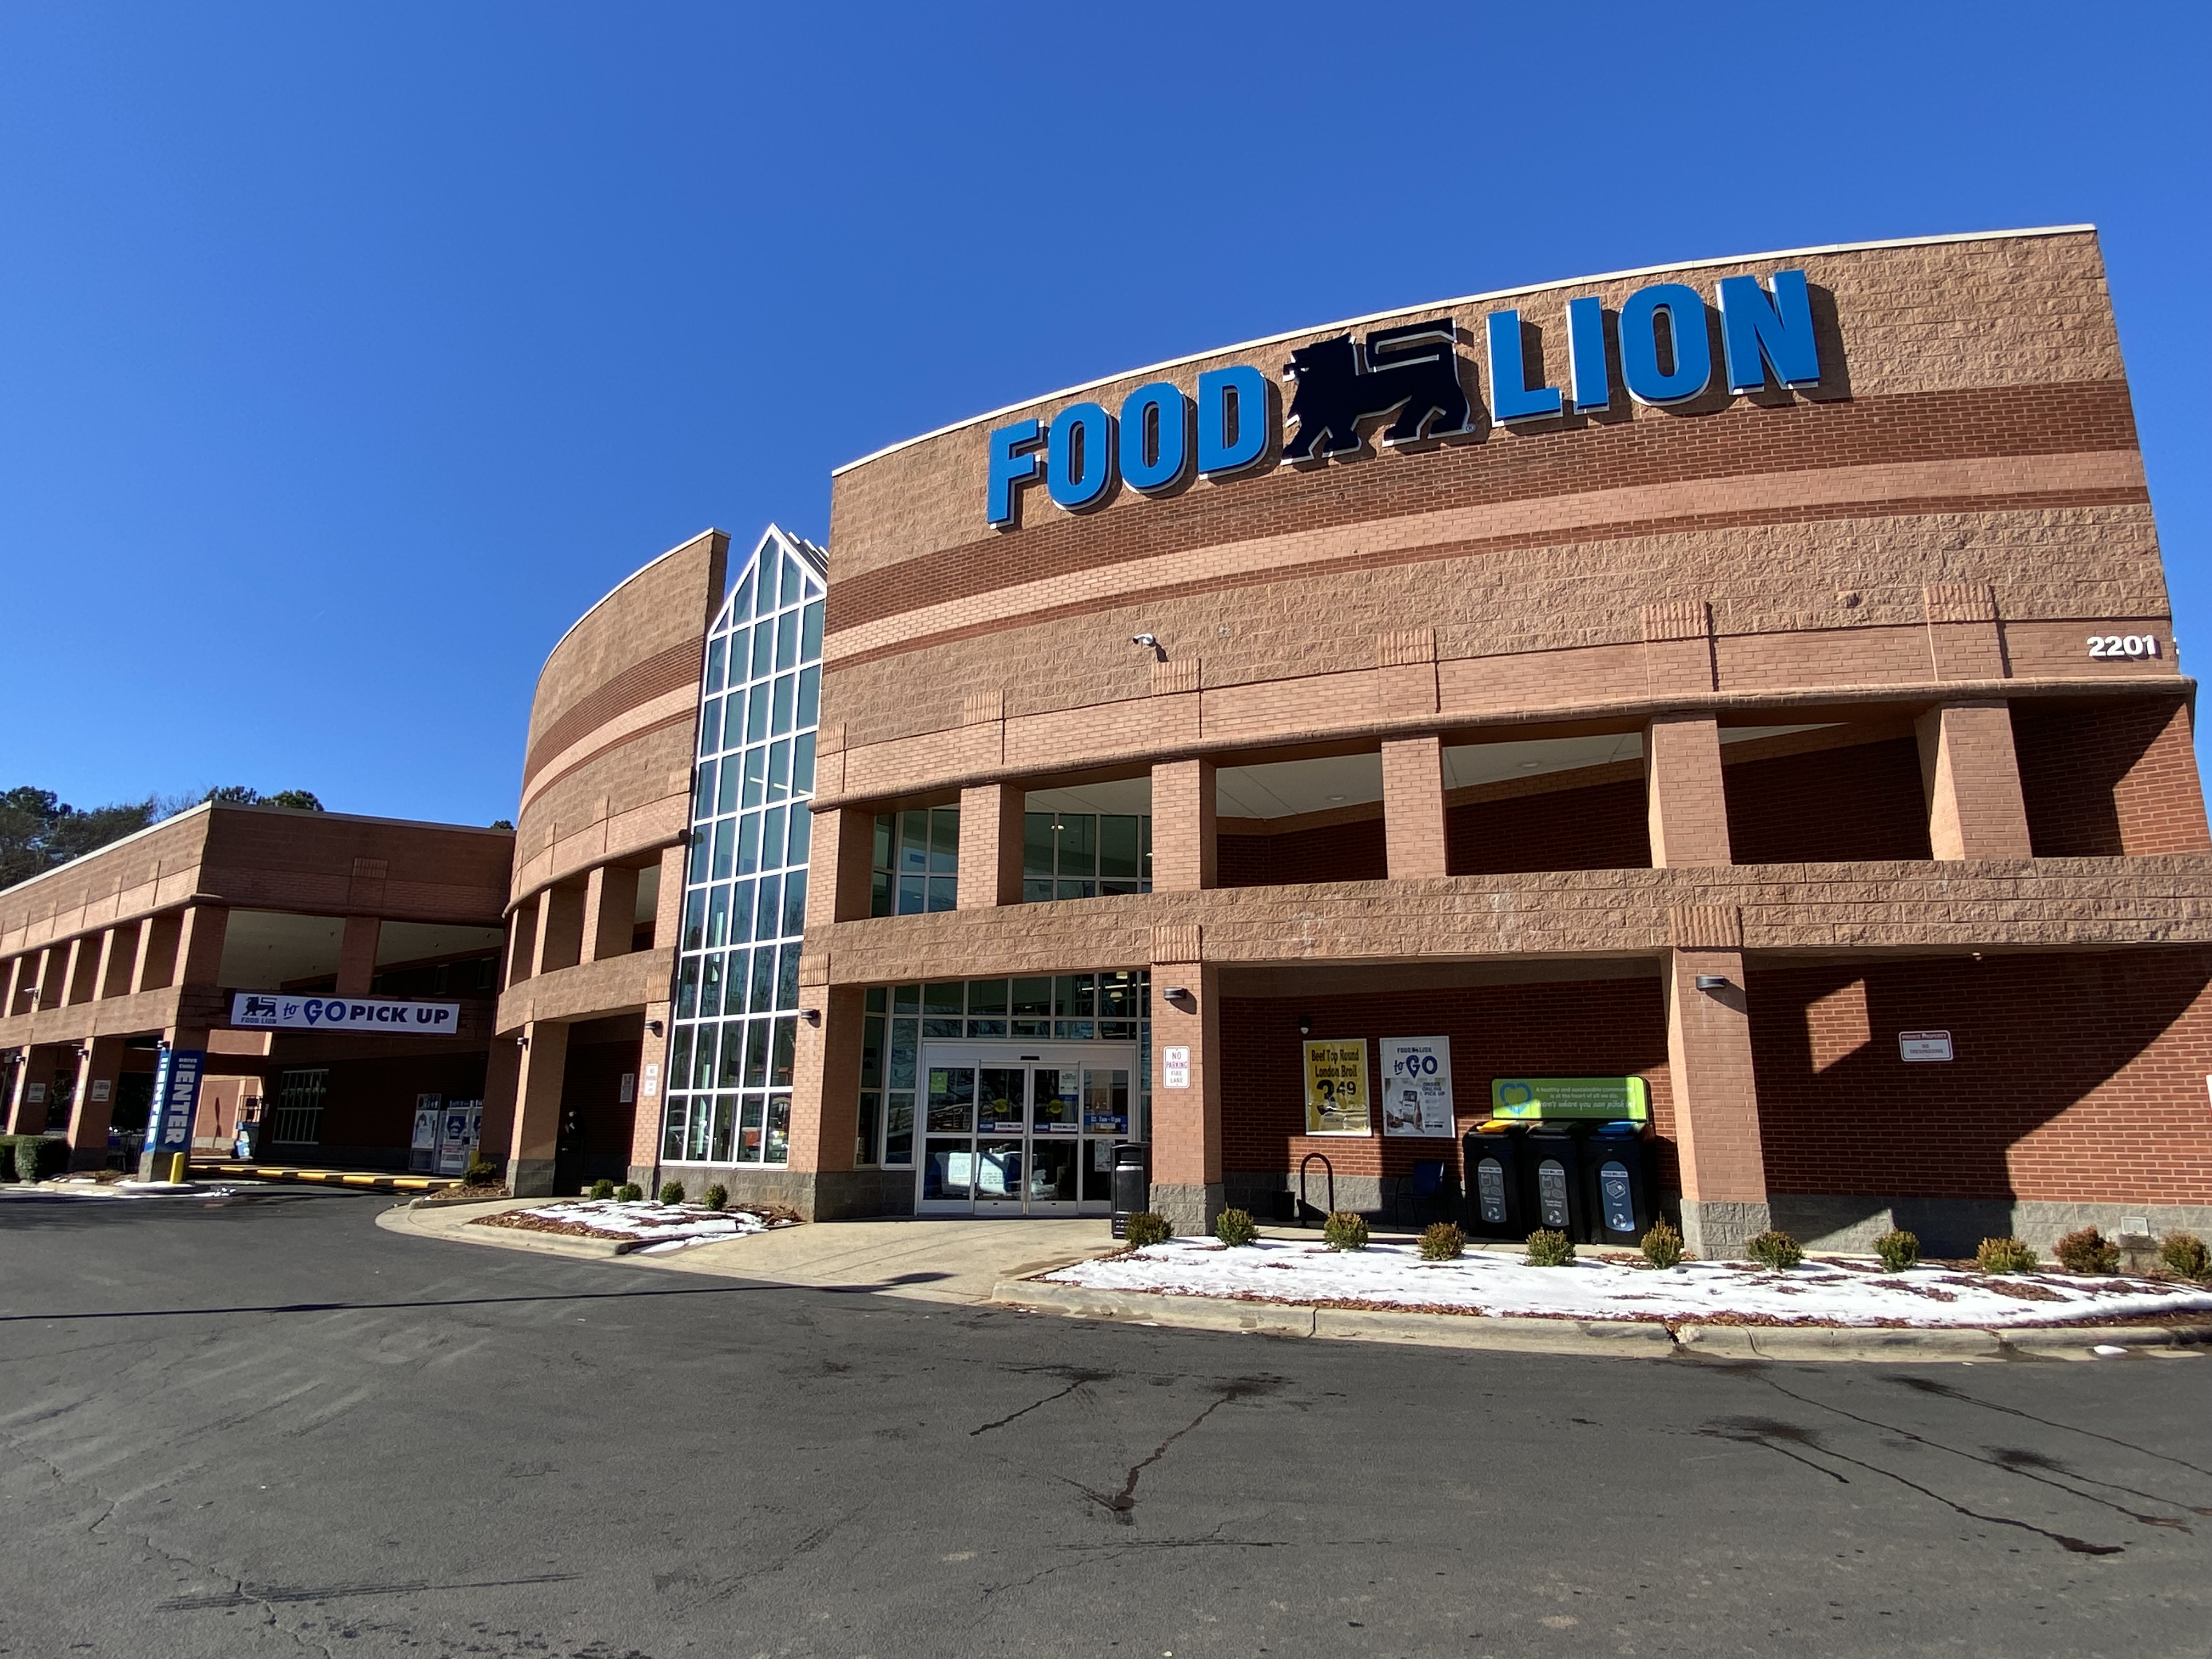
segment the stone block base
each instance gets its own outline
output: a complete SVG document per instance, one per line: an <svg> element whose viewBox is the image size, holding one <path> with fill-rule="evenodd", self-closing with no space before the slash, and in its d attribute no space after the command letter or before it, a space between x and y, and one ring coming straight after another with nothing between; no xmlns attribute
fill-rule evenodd
<svg viewBox="0 0 2212 1659"><path fill-rule="evenodd" d="M2212 1206L2103 1201L2096 1202L1777 1194L1770 1198L1774 1225L1809 1248L1847 1253L1870 1253L1874 1239L1896 1227L1917 1235L1923 1256L1954 1259L1972 1256L1983 1238L2017 1237L2048 1258L2060 1236L2092 1224L2116 1243L2123 1240L2123 1220L2142 1218L2153 1240L2172 1231L2212 1237Z"/></svg>
<svg viewBox="0 0 2212 1659"><path fill-rule="evenodd" d="M696 1200L710 1184L721 1184L732 1201L784 1205L810 1221L908 1215L914 1213L915 1174L911 1169L816 1172L763 1167L689 1164L671 1167L633 1166L629 1178L653 1196L659 1185L670 1181L681 1181L689 1197Z"/></svg>
<svg viewBox="0 0 2212 1659"><path fill-rule="evenodd" d="M556 1160L544 1158L509 1159L506 1173L508 1190L515 1197L547 1197L555 1195L556 1169Z"/></svg>
<svg viewBox="0 0 2212 1659"><path fill-rule="evenodd" d="M1768 1203L1718 1200L1694 1200L1685 1198L1680 1201L1681 1227L1686 1249L1705 1260L1744 1260L1746 1243L1750 1238L1774 1225Z"/></svg>
<svg viewBox="0 0 2212 1659"><path fill-rule="evenodd" d="M1164 1217L1179 1237L1202 1237L1211 1233L1214 1221L1224 1206L1224 1184L1188 1185L1155 1182L1151 1188L1151 1209Z"/></svg>

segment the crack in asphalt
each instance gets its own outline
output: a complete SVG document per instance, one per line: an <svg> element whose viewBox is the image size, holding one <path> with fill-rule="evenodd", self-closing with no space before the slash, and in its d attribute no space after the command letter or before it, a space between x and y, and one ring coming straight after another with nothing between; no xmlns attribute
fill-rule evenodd
<svg viewBox="0 0 2212 1659"><path fill-rule="evenodd" d="M1006 1425L1030 1413L1065 1397L1089 1383L1111 1380L1115 1373L1108 1371L1054 1367L1054 1370L1071 1378L1066 1387L999 1419L986 1424L969 1431L971 1438Z"/></svg>
<svg viewBox="0 0 2212 1659"><path fill-rule="evenodd" d="M1003 1592L1022 1589L1069 1568L1092 1565L1110 1565L1126 1556L1146 1550L1209 1548L1265 1549L1286 1547L1294 1540L1224 1539L1220 1535L1225 1522L1205 1535L1182 1539L1128 1540L1112 1544L1090 1544L1059 1547L1073 1552L1079 1559L1061 1561L1040 1569L1025 1577L1000 1584L982 1586L981 1594L986 1601Z"/></svg>
<svg viewBox="0 0 2212 1659"><path fill-rule="evenodd" d="M273 1587L249 1587L240 1579L233 1591L175 1598L155 1604L157 1613L228 1609L244 1606L312 1602L345 1598L410 1595L418 1593L517 1587L568 1582L580 1576L573 1573L551 1573L497 1580L446 1583L422 1580L362 1583L289 1589Z"/></svg>
<svg viewBox="0 0 2212 1659"><path fill-rule="evenodd" d="M1159 1461L1176 1442L1196 1429L1220 1407L1237 1400L1267 1393L1279 1386L1279 1378L1252 1378L1236 1381L1221 1386L1218 1396L1189 1423L1166 1437L1149 1455L1128 1468L1121 1490L1109 1495L1065 1477L1057 1477L1112 1514L1118 1524L1133 1525L1136 1499L1136 1488L1144 1470Z"/></svg>
<svg viewBox="0 0 2212 1659"><path fill-rule="evenodd" d="M2045 1426L2090 1437L2212 1478L2212 1470L2179 1457L2092 1430L2037 1416L2033 1413L1983 1400L1936 1379L1904 1376L1891 1376L1883 1380L1925 1394L2015 1417Z"/></svg>

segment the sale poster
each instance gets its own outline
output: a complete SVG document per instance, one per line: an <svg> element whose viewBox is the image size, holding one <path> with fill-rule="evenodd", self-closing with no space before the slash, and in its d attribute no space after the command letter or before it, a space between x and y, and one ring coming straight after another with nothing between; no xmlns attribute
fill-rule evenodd
<svg viewBox="0 0 2212 1659"><path fill-rule="evenodd" d="M1365 1040L1345 1041L1306 1041L1304 1044L1306 1100L1306 1130L1309 1134L1367 1135L1372 1133L1369 1111Z"/></svg>

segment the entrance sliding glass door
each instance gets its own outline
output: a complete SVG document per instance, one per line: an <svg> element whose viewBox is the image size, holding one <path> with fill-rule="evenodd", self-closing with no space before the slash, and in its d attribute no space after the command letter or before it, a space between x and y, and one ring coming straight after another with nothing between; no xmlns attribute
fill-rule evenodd
<svg viewBox="0 0 2212 1659"><path fill-rule="evenodd" d="M921 1213L1042 1216L1106 1213L1109 1212L1112 1146L1129 1138L1136 1052L1103 1045L1059 1049L969 1044L924 1050L924 1153L918 1170L917 1207Z"/></svg>

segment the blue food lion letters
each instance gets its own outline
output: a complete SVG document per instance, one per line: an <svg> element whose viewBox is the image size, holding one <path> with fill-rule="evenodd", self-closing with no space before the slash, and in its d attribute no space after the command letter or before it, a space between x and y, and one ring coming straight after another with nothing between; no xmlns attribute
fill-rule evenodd
<svg viewBox="0 0 2212 1659"><path fill-rule="evenodd" d="M1284 415L1260 369L1245 364L1199 374L1194 397L1165 379L1139 386L1115 412L1090 399L1063 407L1047 426L1032 416L990 431L988 441L987 521L1001 531L1018 529L1024 488L1042 479L1054 504L1073 514L1093 511L1115 499L1117 483L1147 496L1175 494L1196 476L1218 481L1279 462L1312 466L1368 453L1364 428L1389 417L1378 438L1393 447L1481 436L1456 320L1449 314L1353 336L1349 331L1291 349L1280 372L1292 395ZM1720 365L1729 398L1770 386L1800 389L1819 384L1823 372L1804 271L1784 269L1765 282L1747 273L1718 279L1711 311L1698 290L1682 283L1654 283L1632 293L1612 319L1595 296L1566 302L1566 387L1534 384L1525 337L1537 333L1514 307L1487 313L1483 333L1491 419L1506 426L1611 409L1615 375L1633 401L1658 408L1689 404L1713 391L1712 313L1717 312Z"/></svg>

